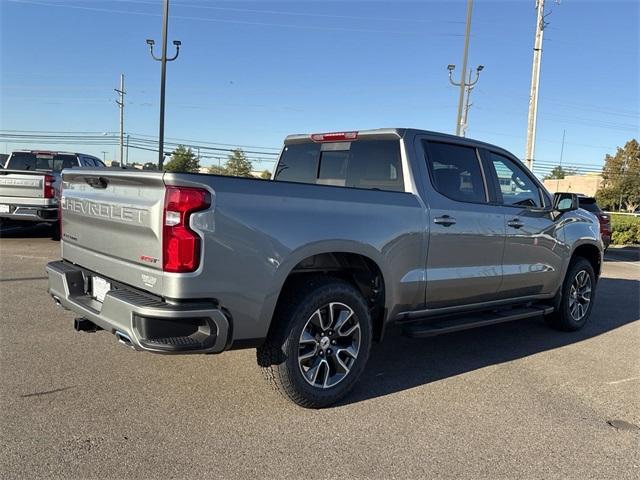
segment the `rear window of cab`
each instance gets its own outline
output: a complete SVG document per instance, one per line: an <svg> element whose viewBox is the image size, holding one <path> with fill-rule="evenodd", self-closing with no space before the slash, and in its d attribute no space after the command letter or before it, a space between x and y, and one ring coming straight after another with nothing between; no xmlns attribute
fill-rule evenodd
<svg viewBox="0 0 640 480"><path fill-rule="evenodd" d="M11 156L8 163L8 168L12 169L32 171L36 170L52 172L59 172L66 168L72 168L78 166L77 156L65 154L56 154L24 152L14 152Z"/></svg>
<svg viewBox="0 0 640 480"><path fill-rule="evenodd" d="M276 170L274 180L303 183L389 191L404 192L404 187L399 140L358 140L349 142L309 143L292 144L285 146Z"/></svg>

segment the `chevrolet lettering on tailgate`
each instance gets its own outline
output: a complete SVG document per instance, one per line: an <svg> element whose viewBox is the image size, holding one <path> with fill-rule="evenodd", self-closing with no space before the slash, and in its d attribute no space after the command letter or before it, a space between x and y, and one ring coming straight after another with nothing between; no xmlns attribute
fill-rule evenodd
<svg viewBox="0 0 640 480"><path fill-rule="evenodd" d="M146 210L129 207L115 204L91 201L89 200L72 198L63 196L61 200L61 206L63 211L70 211L88 217L101 217L114 220L143 224L144 217Z"/></svg>

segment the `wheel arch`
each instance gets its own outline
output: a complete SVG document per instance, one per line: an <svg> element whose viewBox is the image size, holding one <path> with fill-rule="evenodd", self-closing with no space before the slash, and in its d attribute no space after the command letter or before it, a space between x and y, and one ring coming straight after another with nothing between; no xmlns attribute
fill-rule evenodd
<svg viewBox="0 0 640 480"><path fill-rule="evenodd" d="M262 319L269 324L269 332L272 328L272 320L279 301L288 289L305 276L322 275L332 275L342 279L353 285L364 296L371 313L374 339L378 341L382 340L386 317L393 293L392 288L388 281L389 276L385 271L385 267L380 253L371 246L359 244L354 246L351 242L333 242L329 244L308 246L293 253L279 266L274 283L276 287L263 306Z"/></svg>
<svg viewBox="0 0 640 480"><path fill-rule="evenodd" d="M584 242L574 247L570 258L569 265L576 257L585 258L591 264L597 279L600 275L602 266L602 249L597 244L590 242Z"/></svg>

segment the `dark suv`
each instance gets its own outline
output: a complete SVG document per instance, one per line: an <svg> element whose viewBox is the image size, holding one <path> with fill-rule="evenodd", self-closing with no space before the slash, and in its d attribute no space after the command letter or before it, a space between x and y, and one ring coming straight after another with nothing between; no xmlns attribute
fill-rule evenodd
<svg viewBox="0 0 640 480"><path fill-rule="evenodd" d="M612 231L611 224L611 217L600 209L594 197L579 195L578 197L579 207L592 213L597 216L600 224L600 230L605 249L607 249L611 242Z"/></svg>

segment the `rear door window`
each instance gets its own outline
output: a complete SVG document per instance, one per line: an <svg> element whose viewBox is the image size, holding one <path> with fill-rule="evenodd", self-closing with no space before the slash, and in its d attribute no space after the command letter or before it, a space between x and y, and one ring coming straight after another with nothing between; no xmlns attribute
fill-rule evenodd
<svg viewBox="0 0 640 480"><path fill-rule="evenodd" d="M404 191L404 184L399 144L398 140L360 140L351 142L294 144L286 146L282 154L275 176L275 180L379 190L394 191Z"/></svg>
<svg viewBox="0 0 640 480"><path fill-rule="evenodd" d="M427 162L433 185L438 192L451 199L462 202L482 203L486 202L487 198L484 179L478 156L475 148L447 143L429 141L424 145L427 153Z"/></svg>
<svg viewBox="0 0 640 480"><path fill-rule="evenodd" d="M82 159L82 166L87 167L95 167L96 165L96 164L92 158L84 156L85 157L81 157Z"/></svg>

